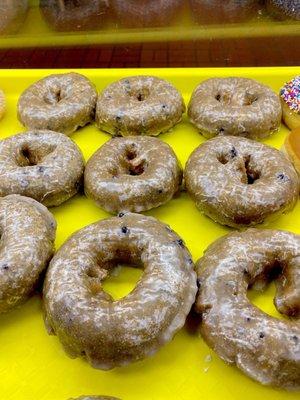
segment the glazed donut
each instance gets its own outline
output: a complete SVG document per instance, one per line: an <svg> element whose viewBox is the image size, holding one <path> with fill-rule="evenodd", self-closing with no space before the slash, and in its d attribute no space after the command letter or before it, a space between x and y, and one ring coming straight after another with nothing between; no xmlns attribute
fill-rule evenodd
<svg viewBox="0 0 300 400"><path fill-rule="evenodd" d="M271 14L277 18L282 19L289 19L300 20L300 4L299 0L266 0L267 2L267 9Z"/></svg>
<svg viewBox="0 0 300 400"><path fill-rule="evenodd" d="M16 195L11 195L0 199L0 227L1 237L0 260L0 314L8 311L22 303L31 295L37 284L40 276L46 267L53 253L53 249L56 229L56 223L52 215L44 206L32 199Z"/></svg>
<svg viewBox="0 0 300 400"><path fill-rule="evenodd" d="M2 119L6 111L6 105L5 96L2 90L0 90L0 120Z"/></svg>
<svg viewBox="0 0 300 400"><path fill-rule="evenodd" d="M253 379L265 385L270 385L293 390L300 388L300 290L299 258L300 250L300 236L285 231L249 229L245 232L229 234L209 246L204 255L196 264L198 277L199 291L195 307L202 317L200 331L207 344L225 361L236 366ZM263 289L274 276L276 281L277 293L275 299L275 306L280 313L295 318L291 320L280 320L270 316L253 305L247 297L247 288L257 285L258 289Z"/></svg>
<svg viewBox="0 0 300 400"><path fill-rule="evenodd" d="M218 24L226 22L230 23L247 21L257 15L261 7L261 0L190 0L191 10L192 8L193 16L196 21L202 24L211 24L213 23Z"/></svg>
<svg viewBox="0 0 300 400"><path fill-rule="evenodd" d="M182 171L177 158L170 146L155 137L137 137L115 138L109 141L98 150L87 163L84 182L85 191L86 195L94 200L99 206L112 213L117 213L121 211L142 212L159 206L171 200L179 190L182 179Z"/></svg>
<svg viewBox="0 0 300 400"><path fill-rule="evenodd" d="M237 228L262 223L269 219L274 219L281 214L290 211L295 205L298 199L299 191L299 180L296 172L291 163L283 153L267 145L244 138L239 138L232 136L211 139L197 148L192 154L188 160L184 175L187 190L199 209L206 215L221 224Z"/></svg>
<svg viewBox="0 0 300 400"><path fill-rule="evenodd" d="M171 340L176 332L182 327L194 301L197 290L196 278L191 257L182 240L166 225L153 218L131 213L123 214L112 218L95 223L82 229L73 235L59 250L54 257L48 269L44 286L44 304L46 325L49 332L57 335L67 353L72 357L84 356L93 367L105 370L135 362L153 354L163 345ZM134 290L122 299L114 301L111 296L102 290L102 282L109 274L111 269L120 263L130 264L144 268L144 273Z"/></svg>
<svg viewBox="0 0 300 400"><path fill-rule="evenodd" d="M180 122L182 115L185 111L185 107L182 96L172 84L162 79L150 76L136 76L125 78L111 84L99 95L96 111L96 121L99 128L115 136L146 135L155 136L170 129L176 124Z"/></svg>
<svg viewBox="0 0 300 400"><path fill-rule="evenodd" d="M2 0L0 3L0 34L11 34L17 32L23 23L26 17L28 10L28 0Z"/></svg>
<svg viewBox="0 0 300 400"><path fill-rule="evenodd" d="M103 25L108 7L108 0L40 0L40 9L42 14L49 25L57 31L68 31L91 30L99 29Z"/></svg>
<svg viewBox="0 0 300 400"><path fill-rule="evenodd" d="M300 75L286 83L280 92L280 96L283 110L283 119L288 128L295 129L300 126Z"/></svg>
<svg viewBox="0 0 300 400"><path fill-rule="evenodd" d="M156 27L169 25L176 15L178 15L183 5L184 0L126 0L128 1L120 0L111 0L111 7L114 14L121 24L130 27Z"/></svg>
<svg viewBox="0 0 300 400"><path fill-rule="evenodd" d="M247 137L255 139L263 138L279 130L281 122L282 112L279 97L268 87L252 79L240 78L213 78L202 82L194 91L188 109L188 114L191 121L204 137L209 138L219 135L230 135Z"/></svg>
<svg viewBox="0 0 300 400"><path fill-rule="evenodd" d="M286 154L293 164L299 176L300 176L300 126L298 129L294 130L287 135L282 149L285 154Z"/></svg>
<svg viewBox="0 0 300 400"><path fill-rule="evenodd" d="M62 134L50 131L28 131L28 132L15 135L6 139L0 140L0 198L9 194L19 194L25 196L31 197L49 207L59 205L75 195L78 191L82 180L84 168L84 161L80 150L76 144L70 139Z"/></svg>
<svg viewBox="0 0 300 400"><path fill-rule="evenodd" d="M93 84L87 78L80 74L76 73L66 73L47 76L47 77L38 81L23 92L18 103L18 117L21 123L29 129L46 129L69 134L93 121L94 117L97 98L97 93Z"/></svg>

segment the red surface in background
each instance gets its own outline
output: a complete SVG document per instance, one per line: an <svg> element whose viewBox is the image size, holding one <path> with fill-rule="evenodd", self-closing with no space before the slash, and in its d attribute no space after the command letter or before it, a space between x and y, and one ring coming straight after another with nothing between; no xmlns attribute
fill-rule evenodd
<svg viewBox="0 0 300 400"><path fill-rule="evenodd" d="M142 67L213 67L236 66L282 66L300 65L300 46L292 46L300 38L283 37L285 38L237 39L185 42L159 43L136 44L98 47L48 48L0 50L0 68L78 68L82 67L91 68L119 68Z"/></svg>

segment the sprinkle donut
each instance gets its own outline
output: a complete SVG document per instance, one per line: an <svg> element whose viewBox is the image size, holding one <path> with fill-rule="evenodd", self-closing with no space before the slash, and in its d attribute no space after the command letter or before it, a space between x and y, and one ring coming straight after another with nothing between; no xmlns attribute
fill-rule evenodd
<svg viewBox="0 0 300 400"><path fill-rule="evenodd" d="M170 146L155 137L138 137L114 138L102 146L92 157L88 162L85 171L84 187L86 195L94 200L99 206L112 213L117 213L121 211L142 212L159 206L171 200L179 190L182 179L182 171L177 158Z"/></svg>
<svg viewBox="0 0 300 400"><path fill-rule="evenodd" d="M104 22L108 7L108 0L71 0L40 0L40 7L42 14L49 25L57 31L71 31L92 30L101 28Z"/></svg>
<svg viewBox="0 0 300 400"><path fill-rule="evenodd" d="M104 131L116 136L144 135L155 136L167 131L175 125L179 123L185 110L185 106L181 95L173 85L165 80L150 76L136 76L125 78L111 84L99 95L96 111L96 121L99 128Z"/></svg>
<svg viewBox="0 0 300 400"><path fill-rule="evenodd" d="M44 286L44 297L45 319L49 332L57 335L67 353L72 357L84 356L93 367L105 370L126 365L152 355L163 345L171 340L176 332L182 327L194 301L197 290L196 278L191 257L181 238L166 225L151 217L130 213L101 221L86 227L71 236L55 255L48 269ZM144 273L137 285L128 295L119 300L115 300L102 289L102 282L108 275L111 269L120 263L130 264L144 269Z"/></svg>
<svg viewBox="0 0 300 400"><path fill-rule="evenodd" d="M49 207L59 205L75 195L79 190L82 180L84 168L84 161L80 150L76 144L66 136L62 134L50 131L29 131L25 133L21 133L0 141L0 198L9 194L19 194L25 196L31 197Z"/></svg>
<svg viewBox="0 0 300 400"><path fill-rule="evenodd" d="M230 136L211 139L200 146L193 152L188 161L184 175L187 190L199 209L206 215L221 224L237 228L262 223L289 211L294 207L298 199L299 191L299 180L296 172L292 164L283 153L278 150L261 143L244 138Z"/></svg>
<svg viewBox="0 0 300 400"><path fill-rule="evenodd" d="M267 8L269 12L277 18L280 19L293 19L299 21L300 21L300 4L299 0L267 0Z"/></svg>
<svg viewBox="0 0 300 400"><path fill-rule="evenodd" d="M52 215L44 206L32 199L16 195L11 195L0 199L0 227L1 237L0 260L0 314L8 311L25 301L31 295L37 284L40 276L46 267L51 258L53 253L56 228L56 223Z"/></svg>
<svg viewBox="0 0 300 400"><path fill-rule="evenodd" d="M70 134L94 120L95 109L97 98L97 93L95 87L87 78L80 74L76 73L66 73L62 74L51 75L38 81L29 87L21 96L18 103L18 117L21 123L28 129L43 129Z"/></svg>
<svg viewBox="0 0 300 400"><path fill-rule="evenodd" d="M200 330L205 341L222 359L230 364L236 364L238 368L253 379L265 385L269 385L292 390L300 390L300 277L299 270L300 236L285 231L249 229L245 232L229 234L209 246L204 255L196 264L199 287L199 291L195 307L202 316ZM274 303L278 311L286 316L294 318L289 320L280 320L270 316L251 304L247 296L248 287L257 287L260 291L267 285L272 278L275 279L277 291Z"/></svg>
<svg viewBox="0 0 300 400"><path fill-rule="evenodd" d="M268 87L254 80L245 78L215 78L209 79L201 83L194 91L191 98L188 109L188 114L191 122L199 131L204 137L209 138L220 135L230 135L246 137L254 139L260 139L268 136L275 132L279 129L281 123L282 113L279 97Z"/></svg>
<svg viewBox="0 0 300 400"><path fill-rule="evenodd" d="M286 83L280 92L280 96L283 109L283 119L286 125L292 130L300 127L300 76L298 76Z"/></svg>

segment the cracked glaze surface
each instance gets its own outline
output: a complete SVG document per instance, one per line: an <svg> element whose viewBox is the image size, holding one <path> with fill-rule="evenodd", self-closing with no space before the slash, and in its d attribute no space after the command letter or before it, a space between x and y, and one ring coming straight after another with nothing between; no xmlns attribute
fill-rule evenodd
<svg viewBox="0 0 300 400"><path fill-rule="evenodd" d="M84 162L82 154L79 148L73 141L63 134L50 131L40 131L36 130L18 134L0 141L0 196L4 196L10 194L18 194L31 197L49 207L58 205L75 195L79 189L83 174L84 168Z"/></svg>
<svg viewBox="0 0 300 400"><path fill-rule="evenodd" d="M28 298L33 291L39 279L40 275L46 267L53 253L56 228L56 223L51 213L41 204L30 198L24 197L17 195L11 195L0 199L0 314L8 311Z"/></svg>
<svg viewBox="0 0 300 400"><path fill-rule="evenodd" d="M184 174L186 187L190 195L200 210L215 221L228 226L237 227L254 225L276 217L291 210L297 202L299 193L299 180L296 172L292 164L283 153L267 145L244 138L240 138L232 136L214 138L199 146L192 154L188 160Z"/></svg>
<svg viewBox="0 0 300 400"><path fill-rule="evenodd" d="M189 0L192 8L194 18L199 22L204 24L213 23L236 22L240 22L245 21L250 19L258 13L259 8L261 8L261 0L228 0L224 1L216 0Z"/></svg>
<svg viewBox="0 0 300 400"><path fill-rule="evenodd" d="M51 27L59 31L72 31L96 29L100 28L103 24L105 16L107 12L108 4L108 0L40 0L40 7L42 14Z"/></svg>
<svg viewBox="0 0 300 400"><path fill-rule="evenodd" d="M267 7L268 11L280 19L288 19L288 18L296 20L300 20L300 4L299 0L267 0Z"/></svg>
<svg viewBox="0 0 300 400"><path fill-rule="evenodd" d="M247 375L265 385L271 385L293 390L300 389L300 236L285 231L251 229L241 233L233 233L219 239L208 247L204 255L196 264L199 286L199 291L196 303L196 309L202 316L200 331L205 340L223 360L229 363L234 363ZM275 301L276 308L281 313L295 318L288 320L280 320L270 316L253 305L247 297L247 288L252 286L263 289L271 277L275 278L277 290Z"/></svg>
<svg viewBox="0 0 300 400"><path fill-rule="evenodd" d="M50 333L56 334L71 357L85 356L89 363L95 368L108 369L140 360L155 353L162 345L171 340L176 332L182 327L194 301L197 289L196 278L191 257L182 240L166 225L151 217L128 213L87 226L76 233L59 249L49 266L44 286L45 321ZM120 300L114 301L109 294L103 291L101 283L117 263L124 263L143 267L144 273L132 292Z"/></svg>
<svg viewBox="0 0 300 400"><path fill-rule="evenodd" d="M184 0L110 0L110 3L112 10L121 24L130 27L155 27L168 25L180 10L183 6Z"/></svg>
<svg viewBox="0 0 300 400"><path fill-rule="evenodd" d="M192 95L188 108L188 113L190 120L204 137L211 138L217 135L228 135L241 136L256 139L264 138L277 131L280 127L282 114L281 105L279 97L271 88L252 79L233 77L228 78L213 78L206 80L197 86Z"/></svg>
<svg viewBox="0 0 300 400"><path fill-rule="evenodd" d="M162 79L151 76L134 76L119 80L109 85L99 96L96 111L96 123L100 129L115 136L143 135L156 136L163 132L167 131L181 121L182 115L185 111L185 107L182 96L172 84Z"/></svg>
<svg viewBox="0 0 300 400"><path fill-rule="evenodd" d="M28 8L28 0L2 0L0 3L0 33L3 34L15 33L20 27L23 23L27 14Z"/></svg>
<svg viewBox="0 0 300 400"><path fill-rule="evenodd" d="M110 212L115 213L122 211L142 212L159 206L169 201L179 190L182 179L182 171L176 156L174 152L170 146L156 138L139 136L137 137L115 138L104 144L91 158L88 162L85 171L85 194L94 200L101 207Z"/></svg>
<svg viewBox="0 0 300 400"><path fill-rule="evenodd" d="M94 120L95 110L97 98L97 93L94 84L84 76L80 74L71 72L71 73L49 75L33 84L22 93L18 102L18 117L21 123L29 129L45 129L70 134Z"/></svg>

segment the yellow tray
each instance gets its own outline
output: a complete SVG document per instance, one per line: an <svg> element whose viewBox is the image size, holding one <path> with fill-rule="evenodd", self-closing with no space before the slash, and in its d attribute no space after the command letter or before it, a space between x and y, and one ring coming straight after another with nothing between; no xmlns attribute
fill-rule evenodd
<svg viewBox="0 0 300 400"><path fill-rule="evenodd" d="M7 400L63 400L83 394L100 394L113 395L126 400L192 400L196 399L219 400L249 400L255 399L276 400L299 400L299 393L289 393L262 386L249 379L236 368L226 365L214 352L209 349L201 338L186 327L179 332L171 343L165 346L153 357L125 368L105 372L93 369L82 359L71 360L65 355L57 338L47 334L43 324L41 298L37 295L20 308L0 317L0 398ZM209 77L240 76L257 79L270 86L277 92L284 82L299 73L299 68L283 68L263 69L240 68L236 69L201 69L97 70L80 70L94 82L100 91L109 83L122 77L139 74L151 74L170 80L182 92L187 103L194 87L202 80ZM147 213L171 225L184 239L195 261L201 256L205 248L218 237L228 233L229 229L218 225L199 213L187 194L183 193L180 197L159 208ZM0 87L7 93L8 111L0 126L0 139L24 130L16 118L16 103L21 92L33 82L58 70L0 70ZM58 222L56 247L60 246L71 233L108 215L83 196L78 195L63 205L52 210ZM185 116L182 122L171 131L159 137L173 147L183 165L194 148L205 141L190 124ZM87 160L110 136L90 125L74 133L72 137L81 148ZM119 278L115 278L106 284L106 288L116 295L124 294L133 287L137 274L128 268ZM285 229L300 233L300 201L293 212L280 218L268 227ZM272 304L273 286L262 294L250 294L252 301L267 312L275 316L280 317ZM264 141L278 148L282 145L287 129L283 126L281 131Z"/></svg>
<svg viewBox="0 0 300 400"><path fill-rule="evenodd" d="M224 38L292 36L300 35L300 22L280 22L264 17L246 23L240 24L208 25L197 25L192 22L190 12L187 6L178 19L172 26L161 28L129 29L118 27L113 19L109 18L101 31L60 33L51 30L42 17L39 10L39 0L31 0L29 13L24 24L18 34L6 37L0 36L0 48L12 48L60 46L69 46L80 45L78 46L139 42L159 42L164 41L195 40L219 38Z"/></svg>

